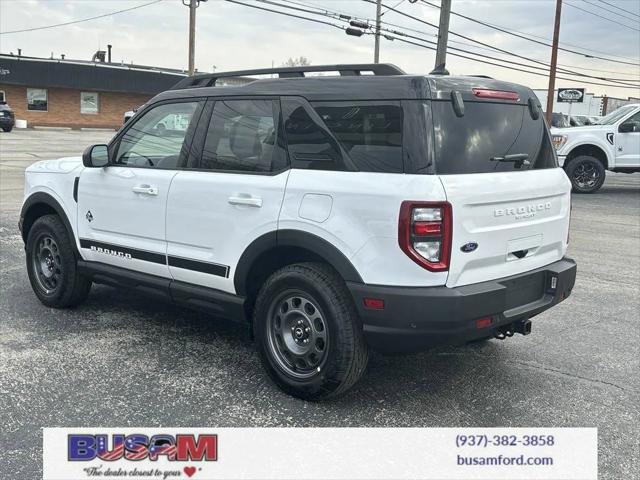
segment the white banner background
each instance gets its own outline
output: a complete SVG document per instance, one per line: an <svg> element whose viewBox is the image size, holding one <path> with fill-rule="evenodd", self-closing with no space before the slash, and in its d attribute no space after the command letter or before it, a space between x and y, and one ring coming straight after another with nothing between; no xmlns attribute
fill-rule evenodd
<svg viewBox="0 0 640 480"><path fill-rule="evenodd" d="M166 477L195 480L246 479L336 480L341 479L538 479L597 479L597 428L335 428L196 428L43 428L43 480L84 480L90 478L116 478L157 479L163 476L88 476L85 468L102 465L102 470L153 470L181 472L179 476ZM87 462L71 462L67 460L67 434L108 434L218 434L218 460L214 462L171 462L163 458L154 462L147 460L133 462L125 460L106 462L97 459ZM554 435L554 446L517 446L456 447L456 435L517 435ZM553 457L553 466L459 466L457 455L472 457ZM190 478L183 471L183 467L197 468Z"/></svg>

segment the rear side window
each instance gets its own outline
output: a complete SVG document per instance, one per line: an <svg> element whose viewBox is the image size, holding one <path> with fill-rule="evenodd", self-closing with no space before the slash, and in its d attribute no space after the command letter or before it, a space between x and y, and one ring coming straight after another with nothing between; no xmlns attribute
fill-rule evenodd
<svg viewBox="0 0 640 480"><path fill-rule="evenodd" d="M432 101L436 173L441 174L458 174L529 170L556 167L556 161L547 130L541 117L533 121L527 106L484 102L465 102L464 117L457 117L450 102ZM508 158L522 158L526 161L499 161Z"/></svg>
<svg viewBox="0 0 640 480"><path fill-rule="evenodd" d="M216 101L210 122L203 151L200 168L209 170L265 173L281 171L286 165L286 155L279 141L279 105L277 101L257 99L253 100L222 100Z"/></svg>
<svg viewBox="0 0 640 480"><path fill-rule="evenodd" d="M376 172L399 173L403 171L403 162L402 139L403 119L402 108L398 102L327 102L311 104L329 130L338 141L343 149L348 155L356 170L370 172Z"/></svg>
<svg viewBox="0 0 640 480"><path fill-rule="evenodd" d="M322 170L349 170L345 166L341 147L325 127L320 117L304 101L297 99L282 99L282 106L288 150L294 168Z"/></svg>

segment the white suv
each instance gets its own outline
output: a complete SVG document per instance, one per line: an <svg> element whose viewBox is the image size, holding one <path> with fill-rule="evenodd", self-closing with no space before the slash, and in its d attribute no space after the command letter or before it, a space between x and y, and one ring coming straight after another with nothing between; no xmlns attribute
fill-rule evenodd
<svg viewBox="0 0 640 480"><path fill-rule="evenodd" d="M566 257L570 210L570 183L558 164L536 96L529 88L485 78L407 75L392 65L338 65L278 69L279 78L260 80L238 87L215 87L219 77L275 72L262 70L191 77L153 99L106 145L89 146L82 157L38 162L27 169L20 227L26 246L27 269L35 294L48 307L70 307L86 299L92 282L127 288L250 324L266 370L282 389L301 398L317 399L340 394L353 385L366 369L369 347L387 351L414 351L440 344L453 344L530 332L530 318L566 299L575 284L576 264ZM340 76L305 77L305 71L340 71Z"/></svg>
<svg viewBox="0 0 640 480"><path fill-rule="evenodd" d="M640 172L640 104L631 104L619 108L610 114L600 119L592 125L569 128L552 128L551 132L554 145L557 150L560 165L564 168L573 186L574 191L580 193L594 193L603 185L605 178L605 170L627 173Z"/></svg>

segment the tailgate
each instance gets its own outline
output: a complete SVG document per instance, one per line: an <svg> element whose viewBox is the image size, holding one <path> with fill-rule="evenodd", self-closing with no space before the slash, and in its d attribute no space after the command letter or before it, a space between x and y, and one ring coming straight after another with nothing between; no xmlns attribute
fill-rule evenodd
<svg viewBox="0 0 640 480"><path fill-rule="evenodd" d="M447 286L452 287L470 284L514 275L544 266L561 259L565 253L569 223L570 197L570 184L563 170L558 167L538 170L450 175L440 176L448 201L452 204L453 218L452 249ZM461 248L470 243L478 244L476 250Z"/></svg>

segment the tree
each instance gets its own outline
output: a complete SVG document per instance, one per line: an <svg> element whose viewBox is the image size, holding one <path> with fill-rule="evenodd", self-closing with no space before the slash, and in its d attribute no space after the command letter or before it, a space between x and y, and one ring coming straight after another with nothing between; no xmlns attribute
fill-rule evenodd
<svg viewBox="0 0 640 480"><path fill-rule="evenodd" d="M289 57L287 61L282 64L282 67L290 67L303 66L307 66L311 65L311 63L307 57L301 56L297 58L293 58Z"/></svg>

